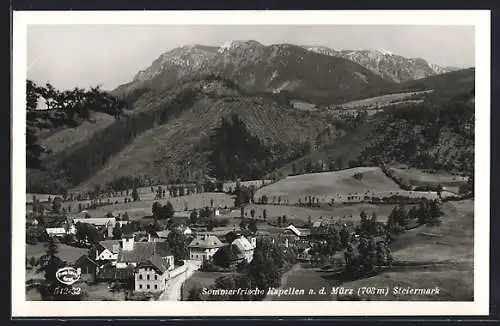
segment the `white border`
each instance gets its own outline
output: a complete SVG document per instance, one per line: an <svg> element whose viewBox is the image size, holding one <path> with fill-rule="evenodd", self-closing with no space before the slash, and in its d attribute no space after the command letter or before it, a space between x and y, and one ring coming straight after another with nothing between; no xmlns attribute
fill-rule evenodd
<svg viewBox="0 0 500 326"><path fill-rule="evenodd" d="M75 12L71 11L47 12L14 12L13 17L13 148L12 163L13 167L12 200L13 215L12 304L12 317L42 316L64 317L77 316L237 316L328 316L433 315L489 315L489 236L490 207L489 203L490 175L490 12L485 10L449 10L443 11L256 11L207 12L181 11L174 12L156 11L152 12L142 11ZM255 302L249 303L227 302L156 302L36 302L25 301L25 187L26 183L25 156L25 112L26 60L26 33L28 24L105 24L138 25L235 24L326 25L331 23L346 25L366 25L370 24L397 25L475 25L476 91L475 207L475 227L474 302Z"/></svg>

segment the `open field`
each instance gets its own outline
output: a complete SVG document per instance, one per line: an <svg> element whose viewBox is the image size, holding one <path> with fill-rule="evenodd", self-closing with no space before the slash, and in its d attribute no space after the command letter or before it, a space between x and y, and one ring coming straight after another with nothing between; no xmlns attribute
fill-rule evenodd
<svg viewBox="0 0 500 326"><path fill-rule="evenodd" d="M256 193L256 198L267 195L269 202L277 202L280 198L282 203L288 201L289 204L294 204L299 202L299 198L303 203L306 196L313 196L319 199L320 203L330 203L333 198L336 203L361 201L364 196L388 197L398 195L409 197L421 197L436 198L436 193L408 191L400 189L399 185L383 173L379 167L359 167L338 171L306 174L286 177L286 178L260 189ZM355 175L360 175L360 178L355 178ZM357 199L352 196L357 196L362 197Z"/></svg>
<svg viewBox="0 0 500 326"><path fill-rule="evenodd" d="M58 252L57 256L63 261L72 262L76 261L80 256L88 253L88 249L68 246L69 245L58 243ZM39 243L35 245L26 244L26 258L34 257L38 259L41 256L45 253L46 249L45 245L43 243Z"/></svg>
<svg viewBox="0 0 500 326"><path fill-rule="evenodd" d="M361 287L388 287L390 292L388 296L380 296L374 295L370 296L360 297L361 300L402 301L473 301L473 281L472 266L465 267L458 265L449 265L447 266L412 266L401 271L395 272L386 272L373 277L343 284L345 287L357 289ZM431 289L439 288L439 293L435 295L412 295L394 292L398 288Z"/></svg>
<svg viewBox="0 0 500 326"><path fill-rule="evenodd" d="M41 145L51 150L54 155L70 147L88 139L95 133L105 128L114 122L115 120L114 116L99 112L91 112L91 118L92 122L87 119L75 128L67 128L52 135L40 141Z"/></svg>
<svg viewBox="0 0 500 326"><path fill-rule="evenodd" d="M99 283L90 285L86 284L81 284L82 290L85 294L86 292L88 296L86 300L89 301L125 301L125 291L118 291L114 292L110 290L108 286L109 286L107 282L103 282Z"/></svg>
<svg viewBox="0 0 500 326"><path fill-rule="evenodd" d="M185 211L185 205L187 205L188 210L199 209L206 207L210 207L210 200L214 199L213 206L216 207L229 207L233 206L234 202L230 195L223 193L202 193L165 199L157 201L164 205L167 201L171 202L176 212ZM155 201L153 193L151 196L142 196L140 201L127 203L121 201L117 204L108 205L88 210L89 214L94 217L102 217L111 212L115 214L123 213L127 212L131 219L139 219L145 216L150 216L152 213L152 206Z"/></svg>
<svg viewBox="0 0 500 326"><path fill-rule="evenodd" d="M363 201L365 196L383 198L381 197L402 196L412 198L419 198L424 197L430 199L434 199L438 198L437 192L410 191L402 190L398 184L384 174L380 168L376 167L360 167L331 172L326 172L306 174L286 177L286 178L257 190L255 197L257 199L265 195L268 197L268 202L275 203L279 200L283 203L293 204L306 201L306 196L312 196L317 198L319 202L324 204L331 203L333 199L335 203L354 203ZM361 176L355 179L355 175Z"/></svg>
<svg viewBox="0 0 500 326"><path fill-rule="evenodd" d="M279 216L285 215L289 221L296 219L304 222L308 222L308 218L310 215L312 223L319 220L337 220L342 218L351 219L355 221L359 220L359 214L363 211L370 216L374 211L376 213L380 221L385 221L395 205L376 205L364 203L359 204L339 205L335 205L331 207L327 206L322 208L312 208L284 205L249 205L246 211L253 209L256 211L255 217L259 219L264 209L267 211L267 220L274 220Z"/></svg>
<svg viewBox="0 0 500 326"><path fill-rule="evenodd" d="M395 244L393 251L393 255L395 259L407 261L447 261L455 263L473 263L474 231L474 204L473 200L465 200L456 202L447 202L443 204L443 209L444 215L441 217L442 225L438 227L434 227L422 226L416 229L408 231L401 236Z"/></svg>
<svg viewBox="0 0 500 326"><path fill-rule="evenodd" d="M444 172L429 173L419 169L411 168L406 169L396 168L390 168L389 170L395 177L403 179L407 183L416 186L433 186L441 184L445 189L450 189L450 191L456 190L459 186L467 182L467 178L462 176L454 175L450 173Z"/></svg>
<svg viewBox="0 0 500 326"><path fill-rule="evenodd" d="M53 198L57 195L51 194L42 194L26 193L26 203L27 203L31 204L33 201L33 196L36 196L36 199L40 200L41 202L45 202L47 201L49 197Z"/></svg>
<svg viewBox="0 0 500 326"><path fill-rule="evenodd" d="M249 187L252 186L259 188L265 185L267 185L271 184L274 180L250 180L248 181L242 181L240 182L241 186ZM236 182L228 182L224 183L223 189L226 193L229 189L233 189L234 190L236 186Z"/></svg>
<svg viewBox="0 0 500 326"><path fill-rule="evenodd" d="M300 110L309 111L316 111L317 109L316 105L314 104L298 100L292 100L291 102L293 107Z"/></svg>
<svg viewBox="0 0 500 326"><path fill-rule="evenodd" d="M255 196L259 197L263 195L272 196L302 197L307 195L320 196L334 196L339 193L362 193L368 190L373 191L383 191L398 190L399 186L389 178L377 167L359 167L339 171L315 173L292 176L289 176L282 180L258 190ZM353 176L358 173L362 174L362 178L358 180Z"/></svg>
<svg viewBox="0 0 500 326"><path fill-rule="evenodd" d="M323 277L324 273L322 271L315 268L309 268L305 267L301 264L296 264L288 271L283 275L280 288L281 289L285 290L289 288L303 289L306 294L304 295L289 295L283 296L267 295L264 301L331 301L332 297L329 290L333 286L331 280ZM319 290L324 287L326 290L326 294L324 295L319 294ZM308 292L311 288L315 293L310 295Z"/></svg>
<svg viewBox="0 0 500 326"><path fill-rule="evenodd" d="M400 103L408 101L411 97L421 95L423 96L427 93L432 92L432 90L426 90L428 91L411 92L392 94L385 95L363 99L349 102L341 104L340 106L346 109L358 108L361 107L374 108L386 106L391 104Z"/></svg>
<svg viewBox="0 0 500 326"><path fill-rule="evenodd" d="M229 272L207 272L195 271L184 283L182 287L182 301L186 301L189 295L189 292L192 288L197 287L201 289L205 287L210 287L218 277L230 274Z"/></svg>

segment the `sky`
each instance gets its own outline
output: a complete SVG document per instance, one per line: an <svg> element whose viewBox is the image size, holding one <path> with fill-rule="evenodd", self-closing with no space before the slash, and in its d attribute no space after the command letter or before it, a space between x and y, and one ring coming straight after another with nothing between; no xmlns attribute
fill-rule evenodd
<svg viewBox="0 0 500 326"><path fill-rule="evenodd" d="M40 83L50 82L55 88L66 89L99 85L104 89L111 90L124 83L130 82L137 72L146 68L163 53L182 45L197 44L220 46L227 40L255 40L265 45L283 43L302 45L322 45L338 50L381 49L407 57L421 57L434 64L466 68L474 66L474 26L378 25L211 25L156 25L152 26L136 25L29 25L27 37L27 58L28 78Z"/></svg>

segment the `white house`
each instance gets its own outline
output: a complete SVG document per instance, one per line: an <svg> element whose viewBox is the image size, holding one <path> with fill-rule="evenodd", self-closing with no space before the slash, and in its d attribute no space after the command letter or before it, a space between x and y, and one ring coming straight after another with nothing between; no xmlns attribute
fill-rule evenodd
<svg viewBox="0 0 500 326"><path fill-rule="evenodd" d="M125 236L120 240L109 240L101 241L95 249L94 255L97 266L96 273L104 272L111 267L115 276L120 274L132 272L136 282L135 290L142 291L149 291L162 290L165 288L160 283L168 279L168 272L174 268L174 257L169 248L167 242L135 242L133 236ZM157 276L152 276L155 272Z"/></svg>
<svg viewBox="0 0 500 326"><path fill-rule="evenodd" d="M105 217L101 218L74 218L73 221L74 224L79 223L77 222L91 224L95 226L107 226L109 222L114 228L114 226L116 222L116 218L114 217Z"/></svg>
<svg viewBox="0 0 500 326"><path fill-rule="evenodd" d="M216 251L220 248L224 246L224 245L216 236L212 235L201 235L192 240L188 247L190 254L190 259L193 260L203 261L207 260L211 260Z"/></svg>
<svg viewBox="0 0 500 326"><path fill-rule="evenodd" d="M46 227L46 231L48 235L48 236L52 237L53 236L64 236L66 233L66 229L63 227L48 227L47 229Z"/></svg>
<svg viewBox="0 0 500 326"><path fill-rule="evenodd" d="M291 223L289 226L285 228L285 231L288 230L290 231L297 236L301 236L301 232L293 225Z"/></svg>
<svg viewBox="0 0 500 326"><path fill-rule="evenodd" d="M250 238L250 241L246 238L243 236L238 237L231 243L237 246L239 250L243 253L247 262L249 263L251 262L253 258L254 250L256 247L256 238L254 237Z"/></svg>
<svg viewBox="0 0 500 326"><path fill-rule="evenodd" d="M142 292L161 292L165 290L167 283L169 279L169 275L168 271L170 267L173 267L173 261L171 266L170 262L163 259L159 255L155 255L144 261L139 263L136 268L134 277L135 279L135 291Z"/></svg>
<svg viewBox="0 0 500 326"><path fill-rule="evenodd" d="M163 260L164 260L168 270L173 269L174 267L174 257L170 250L168 243L155 241L147 242L135 242L133 237L131 237L122 239L122 246L117 257L116 268L125 268L129 266L137 266L142 262L144 262L154 256L158 256Z"/></svg>
<svg viewBox="0 0 500 326"><path fill-rule="evenodd" d="M186 226L184 230L183 229L183 234L186 235L192 235L192 230L188 227Z"/></svg>
<svg viewBox="0 0 500 326"><path fill-rule="evenodd" d="M51 236L61 237L65 235L72 235L76 234L76 229L74 225L70 225L62 224L64 225L53 227L47 227L46 230L48 236L53 237Z"/></svg>
<svg viewBox="0 0 500 326"><path fill-rule="evenodd" d="M95 257L95 261L99 263L110 262L115 266L121 246L121 240L106 240L100 242L96 248Z"/></svg>
<svg viewBox="0 0 500 326"><path fill-rule="evenodd" d="M294 226L295 225L290 224L289 226L284 229L282 234L286 236L291 236L297 239L309 236L311 233L312 232L308 229L302 229L304 228L299 229Z"/></svg>

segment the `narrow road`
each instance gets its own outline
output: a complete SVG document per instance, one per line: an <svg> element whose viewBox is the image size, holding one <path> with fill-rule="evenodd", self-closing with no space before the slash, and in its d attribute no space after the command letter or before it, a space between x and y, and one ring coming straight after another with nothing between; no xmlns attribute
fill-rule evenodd
<svg viewBox="0 0 500 326"><path fill-rule="evenodd" d="M181 291L182 285L200 266L200 262L191 260L184 260L185 264L187 267L186 272L180 274L174 277L167 282L167 287L163 293L159 297L158 301L181 301Z"/></svg>

